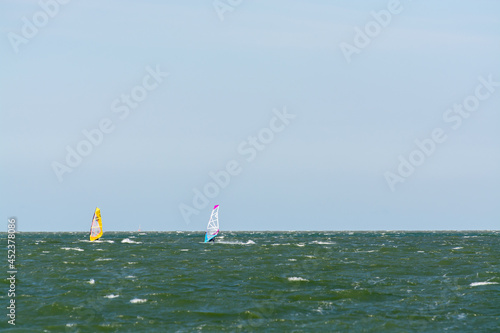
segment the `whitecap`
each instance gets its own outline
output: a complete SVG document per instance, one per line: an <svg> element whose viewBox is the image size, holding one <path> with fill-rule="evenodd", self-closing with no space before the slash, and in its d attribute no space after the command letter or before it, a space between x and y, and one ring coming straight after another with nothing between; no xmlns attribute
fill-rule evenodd
<svg viewBox="0 0 500 333"><path fill-rule="evenodd" d="M144 303L148 300L144 299L141 299L135 298L131 300L130 299L130 303L136 304L138 303L141 304L139 303Z"/></svg>
<svg viewBox="0 0 500 333"><path fill-rule="evenodd" d="M327 241L313 241L309 244L327 245L331 245L336 244L335 242Z"/></svg>
<svg viewBox="0 0 500 333"><path fill-rule="evenodd" d="M111 299L119 297L119 295L110 294L105 296L104 297L104 298L108 298Z"/></svg>
<svg viewBox="0 0 500 333"><path fill-rule="evenodd" d="M97 258L99 259L95 259L95 261L110 261L114 259L109 258Z"/></svg>
<svg viewBox="0 0 500 333"><path fill-rule="evenodd" d="M73 250L80 251L84 251L83 249L76 247L77 248L63 247L60 249L67 250Z"/></svg>
<svg viewBox="0 0 500 333"><path fill-rule="evenodd" d="M308 282L309 280L306 279L301 277L288 277L288 280L291 281L304 281Z"/></svg>
<svg viewBox="0 0 500 333"><path fill-rule="evenodd" d="M95 284L95 280L93 279L89 279L91 280L87 281L87 283L91 284Z"/></svg>
<svg viewBox="0 0 500 333"><path fill-rule="evenodd" d="M130 275L128 276L124 277L126 278L136 278L136 276Z"/></svg>
<svg viewBox="0 0 500 333"><path fill-rule="evenodd" d="M122 240L121 243L137 244L142 244L142 242L138 242L134 241L129 238L126 238Z"/></svg>
<svg viewBox="0 0 500 333"><path fill-rule="evenodd" d="M300 247L304 247L306 245L303 243L297 243L299 244L295 244Z"/></svg>
<svg viewBox="0 0 500 333"><path fill-rule="evenodd" d="M250 245L255 244L255 242L251 240L249 240L245 243L240 241L219 241L215 243L219 243L222 244L239 245Z"/></svg>
<svg viewBox="0 0 500 333"><path fill-rule="evenodd" d="M185 251L189 251L189 249L180 249L180 251L185 252Z"/></svg>
<svg viewBox="0 0 500 333"><path fill-rule="evenodd" d="M454 247L453 250L456 250L463 249L463 247Z"/></svg>
<svg viewBox="0 0 500 333"><path fill-rule="evenodd" d="M499 284L498 282L474 282L469 285L472 287L486 285Z"/></svg>
<svg viewBox="0 0 500 333"><path fill-rule="evenodd" d="M297 259L288 259L288 261L297 261Z"/></svg>

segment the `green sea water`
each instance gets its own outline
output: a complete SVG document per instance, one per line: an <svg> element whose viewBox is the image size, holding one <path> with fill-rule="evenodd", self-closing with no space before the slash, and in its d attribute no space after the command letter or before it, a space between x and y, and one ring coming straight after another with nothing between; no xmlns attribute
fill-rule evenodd
<svg viewBox="0 0 500 333"><path fill-rule="evenodd" d="M204 234L200 232L144 232L140 233L106 232L99 242L89 242L87 233L17 233L16 238L16 326L8 324L9 288L7 258L7 234L1 234L5 247L3 290L0 299L4 313L0 329L22 332L307 332L500 332L500 232L222 232L215 243L203 243Z"/></svg>

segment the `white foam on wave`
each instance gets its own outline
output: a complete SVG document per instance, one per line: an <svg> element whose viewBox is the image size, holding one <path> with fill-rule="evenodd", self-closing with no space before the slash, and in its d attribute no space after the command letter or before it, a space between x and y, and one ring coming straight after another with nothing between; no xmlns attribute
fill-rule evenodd
<svg viewBox="0 0 500 333"><path fill-rule="evenodd" d="M299 244L295 244L300 247L304 247L306 245L303 243L297 243Z"/></svg>
<svg viewBox="0 0 500 333"><path fill-rule="evenodd" d="M110 261L114 259L109 258L97 258L99 259L95 259L95 261Z"/></svg>
<svg viewBox="0 0 500 333"><path fill-rule="evenodd" d="M185 252L190 250L189 249L180 249L181 252Z"/></svg>
<svg viewBox="0 0 500 333"><path fill-rule="evenodd" d="M104 297L104 298L108 298L111 299L119 297L119 295L110 294L105 296Z"/></svg>
<svg viewBox="0 0 500 333"><path fill-rule="evenodd" d="M87 281L87 283L91 284L95 284L95 280L93 279L89 279L91 280Z"/></svg>
<svg viewBox="0 0 500 333"><path fill-rule="evenodd" d="M271 244L271 246L275 246L286 245L292 245L289 243L281 243L283 244L278 243L275 243Z"/></svg>
<svg viewBox="0 0 500 333"><path fill-rule="evenodd" d="M142 242L137 242L133 240L130 239L130 238L126 238L122 240L121 243L136 244L142 244Z"/></svg>
<svg viewBox="0 0 500 333"><path fill-rule="evenodd" d="M480 286L487 285L500 284L497 282L474 282L470 284L471 287Z"/></svg>
<svg viewBox="0 0 500 333"><path fill-rule="evenodd" d="M463 247L454 247L453 250L456 250L463 249Z"/></svg>
<svg viewBox="0 0 500 333"><path fill-rule="evenodd" d="M129 301L131 302L129 303L136 304L144 303L148 300L144 299L135 298Z"/></svg>
<svg viewBox="0 0 500 333"><path fill-rule="evenodd" d="M79 251L83 251L85 250L77 247L75 248L66 247L62 247L61 249L66 250L72 250Z"/></svg>
<svg viewBox="0 0 500 333"><path fill-rule="evenodd" d="M93 243L114 243L114 241L112 240L107 240L99 239L92 241L91 241L88 239L82 239L78 240L78 242Z"/></svg>
<svg viewBox="0 0 500 333"><path fill-rule="evenodd" d="M249 240L245 243L246 242L236 241L219 241L215 243L218 243L222 244L239 245L251 245L255 244L255 242L251 240Z"/></svg>
<svg viewBox="0 0 500 333"><path fill-rule="evenodd" d="M306 279L301 277L288 277L288 280L291 281L303 281L307 282L310 281Z"/></svg>
<svg viewBox="0 0 500 333"><path fill-rule="evenodd" d="M327 245L331 245L336 244L336 242L328 241L313 241L309 244Z"/></svg>
<svg viewBox="0 0 500 333"><path fill-rule="evenodd" d="M288 261L297 261L297 259L288 259Z"/></svg>

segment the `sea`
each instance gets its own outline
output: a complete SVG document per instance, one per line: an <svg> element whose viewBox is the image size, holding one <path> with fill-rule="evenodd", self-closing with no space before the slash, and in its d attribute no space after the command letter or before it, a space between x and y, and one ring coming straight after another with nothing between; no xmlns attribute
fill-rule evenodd
<svg viewBox="0 0 500 333"><path fill-rule="evenodd" d="M203 243L204 232L105 232L100 240L90 243L87 233L17 233L15 247L15 296L9 297L8 291L11 284L7 259L7 233L0 234L5 245L3 291L0 296L4 313L0 330L17 332L500 332L500 231L440 232L222 232L214 243ZM8 322L10 300L15 299L15 326Z"/></svg>

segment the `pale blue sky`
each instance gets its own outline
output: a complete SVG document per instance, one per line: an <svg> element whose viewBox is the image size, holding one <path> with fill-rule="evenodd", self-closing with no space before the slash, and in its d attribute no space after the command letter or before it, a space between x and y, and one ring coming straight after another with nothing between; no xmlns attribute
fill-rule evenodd
<svg viewBox="0 0 500 333"><path fill-rule="evenodd" d="M162 230L204 230L213 204L220 204L220 230L278 230L499 229L500 149L500 86L455 130L442 119L447 109L473 95L481 77L500 82L500 3L496 1L400 1L400 11L348 62L340 49L341 42L354 45L355 31L375 20L370 13L388 9L388 1L242 1L220 19L211 1L70 1L38 28L38 33L19 45L17 54L8 37L23 35L24 16L29 22L46 17L37 1L0 1L2 71L0 77L1 188L0 209L3 217L17 216L20 231L88 231L95 206L100 206L105 230ZM383 174L397 171L400 155L407 157L416 149L415 140L429 138L434 128L442 128L448 138L402 183L397 183L392 192ZM85 138L81 131L96 128L104 117L110 119L115 127L71 173L64 174L60 183L51 165L54 161L65 163L67 145L74 149ZM237 160L242 172L231 178L231 183L186 222L178 207L183 203L192 206L194 188L202 189L211 180L208 172L222 170L230 160ZM296 116L250 163L237 147L270 125L274 109L284 109ZM145 76L156 67L170 74L123 120L112 109L112 103L142 83Z"/></svg>

